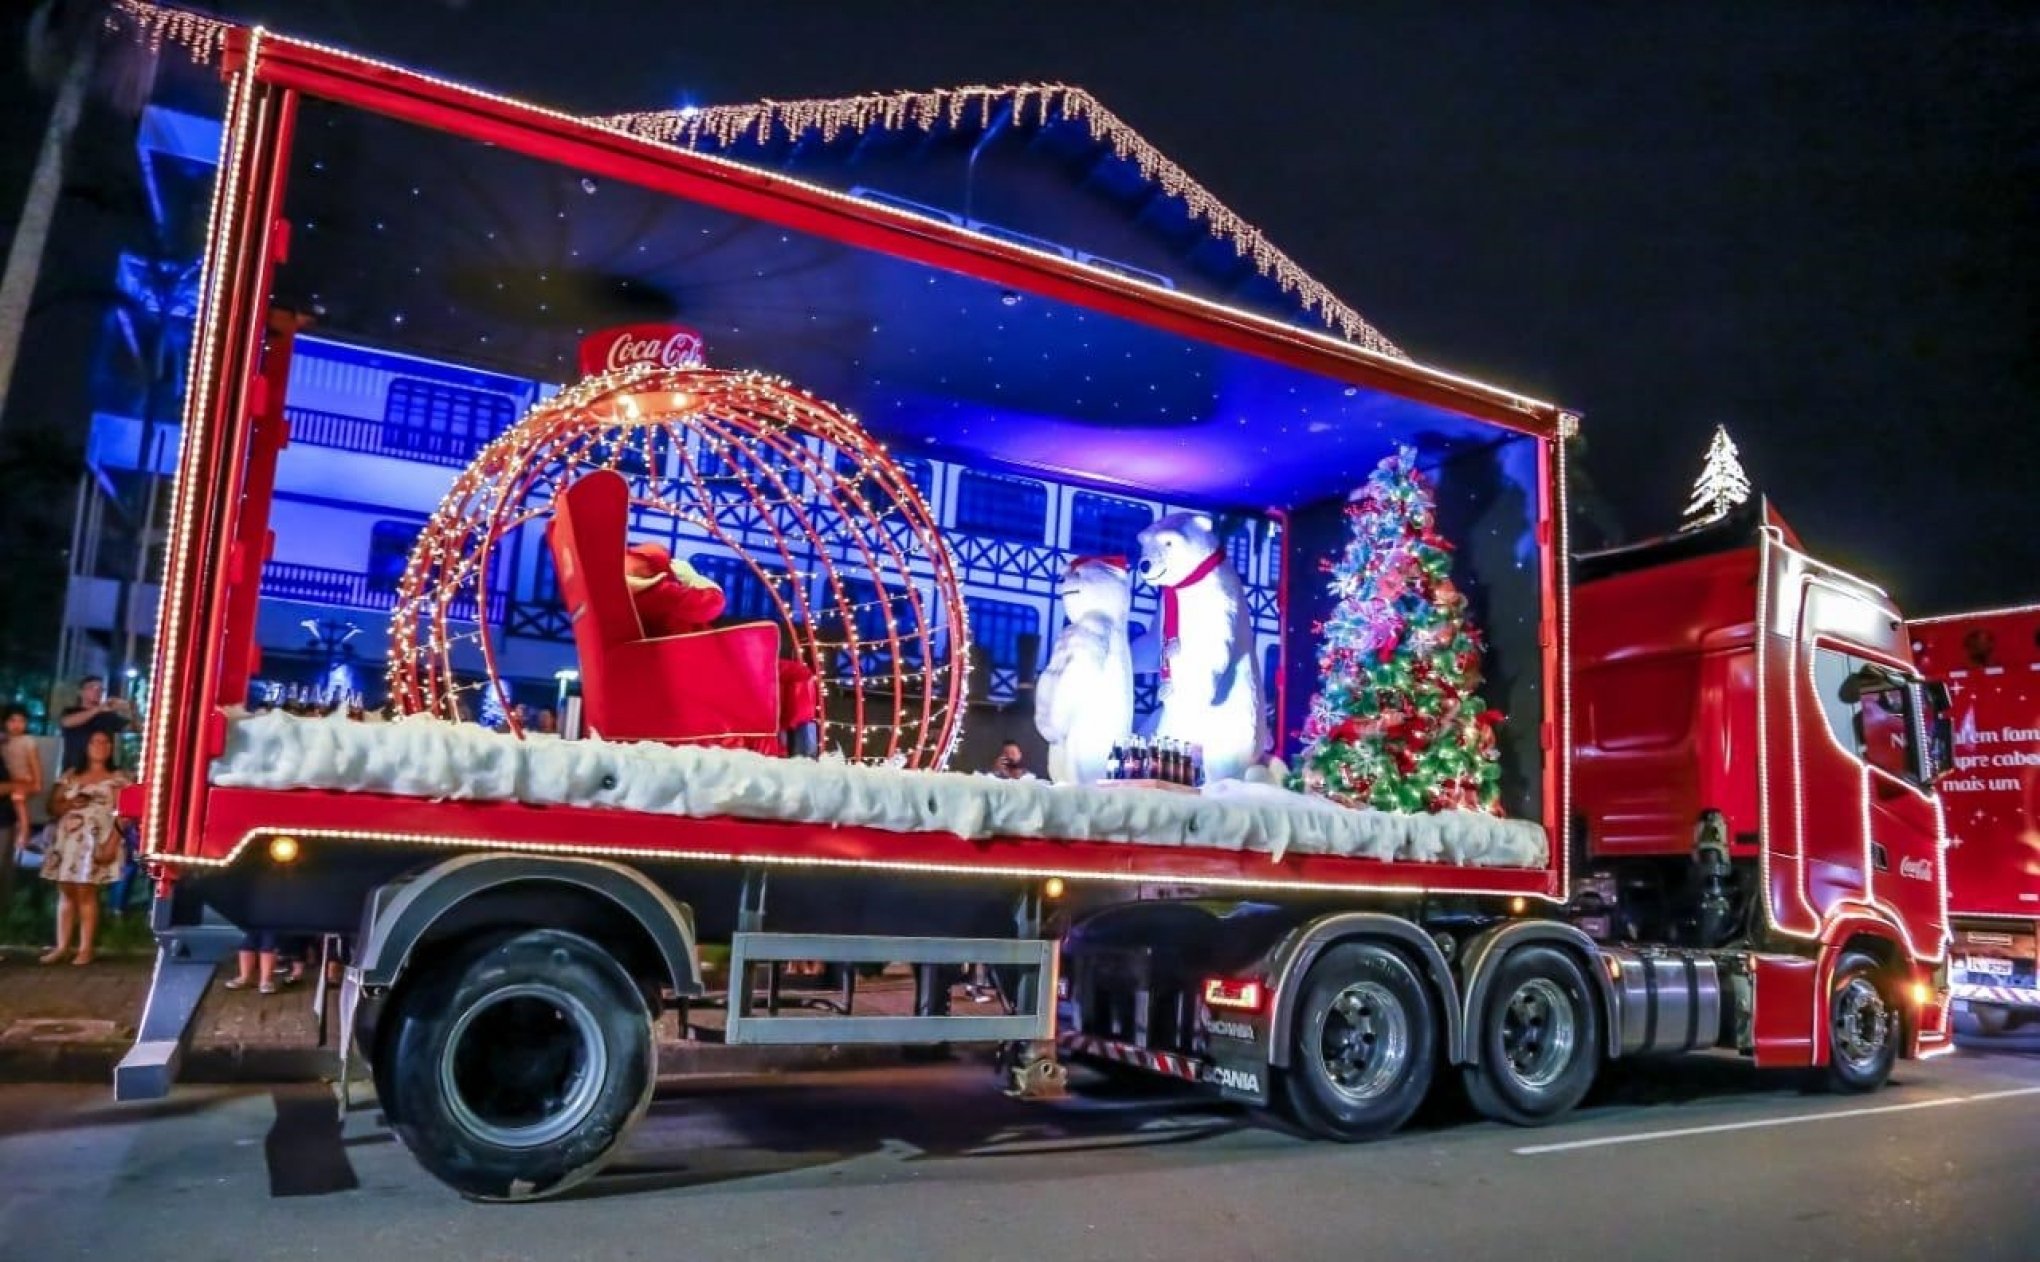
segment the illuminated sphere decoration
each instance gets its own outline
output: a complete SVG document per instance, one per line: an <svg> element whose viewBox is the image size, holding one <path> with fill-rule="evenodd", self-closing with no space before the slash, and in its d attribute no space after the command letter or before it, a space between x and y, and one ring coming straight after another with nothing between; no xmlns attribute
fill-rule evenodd
<svg viewBox="0 0 2040 1262"><path fill-rule="evenodd" d="M631 488L630 536L666 543L711 539L755 577L747 617L779 622L784 654L809 664L823 684L821 747L854 761L941 767L957 739L969 670L965 608L954 561L915 482L853 418L780 379L748 372L641 364L592 376L542 402L482 450L457 478L419 537L399 585L390 628L388 682L398 711L458 718L479 714L490 691L517 735L523 735L504 675L503 629L489 624L507 604L517 540L542 540L554 496L582 474L605 468L623 474ZM732 591L728 622L738 621L738 593Z"/></svg>

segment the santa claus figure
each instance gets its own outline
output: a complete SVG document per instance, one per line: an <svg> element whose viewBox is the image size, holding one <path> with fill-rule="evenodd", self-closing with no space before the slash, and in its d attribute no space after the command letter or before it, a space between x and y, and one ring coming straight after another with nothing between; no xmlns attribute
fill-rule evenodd
<svg viewBox="0 0 2040 1262"><path fill-rule="evenodd" d="M726 599L718 584L700 574L683 559L674 558L663 545L643 541L628 546L625 557L626 582L644 635L650 639L706 630L723 611Z"/></svg>

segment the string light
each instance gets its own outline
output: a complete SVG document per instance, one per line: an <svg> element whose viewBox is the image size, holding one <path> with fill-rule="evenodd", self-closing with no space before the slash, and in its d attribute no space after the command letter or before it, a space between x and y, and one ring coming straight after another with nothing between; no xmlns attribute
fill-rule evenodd
<svg viewBox="0 0 2040 1262"><path fill-rule="evenodd" d="M763 144L779 133L794 141L814 133L824 142L877 127L885 130L955 128L969 119L984 127L1009 108L1015 125L1025 125L1031 116L1041 126L1058 118L1084 126L1092 138L1135 165L1142 177L1183 203L1192 219L1203 222L1242 257L1352 343L1393 358L1408 359L1397 346L1104 105L1084 89L1062 84L1029 83L1005 86L969 86L918 92L904 91L828 99L813 99L616 114L593 121L663 143L694 149L708 142L725 149L747 136Z"/></svg>
<svg viewBox="0 0 2040 1262"><path fill-rule="evenodd" d="M499 669L488 601L497 554L511 534L547 519L553 495L588 471L607 468L629 480L632 525L658 519L675 537L685 525L734 554L759 582L800 658L821 680L838 686L850 718L821 724L823 745L854 761L899 761L917 769L943 766L959 738L969 659L968 628L958 566L911 477L848 415L781 380L754 373L635 365L578 382L544 401L482 450L451 484L417 541L401 576L391 618L386 680L398 711L461 719L465 698L494 693L516 733L522 728ZM882 635L860 636L859 622L883 626ZM470 644L480 650L480 679L471 664Z"/></svg>
<svg viewBox="0 0 2040 1262"><path fill-rule="evenodd" d="M195 63L209 66L219 59L231 25L223 21L183 10L130 0L118 0L108 8L103 25L106 32L129 36L145 46L152 55L159 55L166 43L180 46Z"/></svg>

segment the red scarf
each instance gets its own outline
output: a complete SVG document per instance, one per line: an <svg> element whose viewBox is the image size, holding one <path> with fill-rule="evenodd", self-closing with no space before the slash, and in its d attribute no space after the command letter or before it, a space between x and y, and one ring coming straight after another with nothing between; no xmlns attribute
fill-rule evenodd
<svg viewBox="0 0 2040 1262"><path fill-rule="evenodd" d="M1162 636L1161 677L1166 680L1170 674L1169 647L1177 642L1179 617L1177 590L1195 584L1212 574L1225 559L1226 555L1222 550L1211 554L1190 573L1177 583L1164 585L1161 592L1162 602Z"/></svg>

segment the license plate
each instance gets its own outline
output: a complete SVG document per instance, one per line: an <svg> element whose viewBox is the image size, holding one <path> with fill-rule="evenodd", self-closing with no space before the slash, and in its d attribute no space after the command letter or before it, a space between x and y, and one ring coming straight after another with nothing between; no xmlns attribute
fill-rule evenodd
<svg viewBox="0 0 2040 1262"><path fill-rule="evenodd" d="M1963 971L1998 976L2011 977L2015 970L2012 960L1990 957L1972 957L1962 959L1960 966Z"/></svg>

